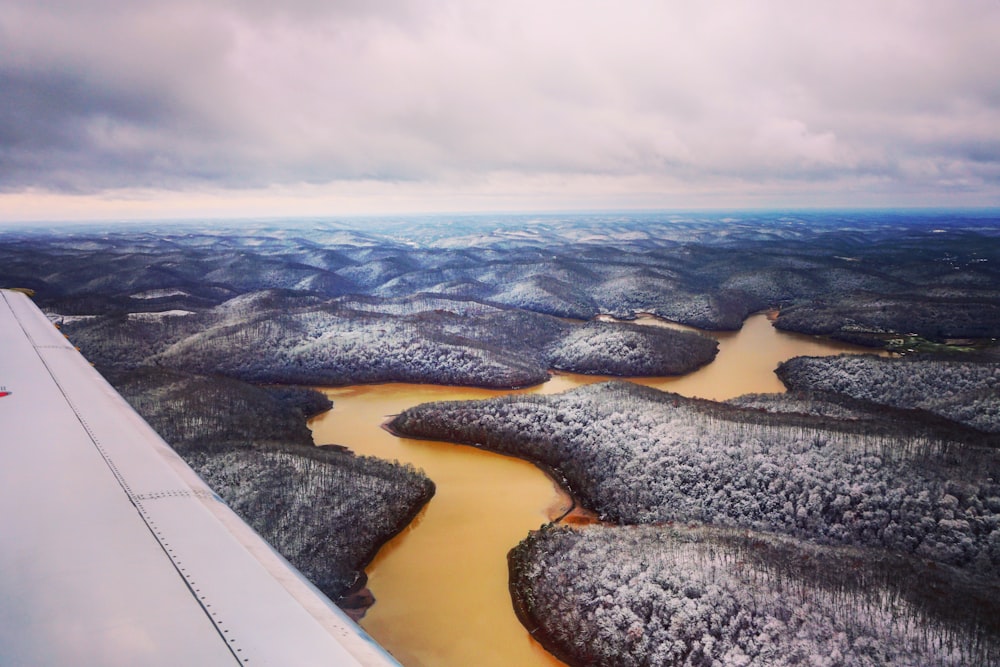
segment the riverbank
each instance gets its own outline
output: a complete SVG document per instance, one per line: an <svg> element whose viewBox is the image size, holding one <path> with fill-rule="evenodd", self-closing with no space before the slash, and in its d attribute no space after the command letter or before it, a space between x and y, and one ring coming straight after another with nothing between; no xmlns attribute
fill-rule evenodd
<svg viewBox="0 0 1000 667"><path fill-rule="evenodd" d="M549 653L559 660L567 665L583 665L588 664L581 655L576 655L565 649L546 629L539 618L535 616L528 601L531 589L523 582L522 573L528 564L523 555L524 551L523 543L519 543L507 553L509 592L513 610L518 620L532 638L540 644Z"/></svg>
<svg viewBox="0 0 1000 667"><path fill-rule="evenodd" d="M398 438L381 426L388 417L416 403L443 398L483 398L507 393L478 389L417 385L394 384L325 390L338 408L312 423L316 441L339 442L359 454L397 460L421 469L436 483L436 493L412 526L387 543L368 568L368 588L378 600L361 621L362 627L408 667L461 666L506 667L513 664L529 667L559 667L559 663L525 633L511 607L507 584L506 552L529 532L564 514L572 504L563 490L533 464L473 448ZM566 377L558 375L549 383L523 392L553 391L568 388Z"/></svg>
<svg viewBox="0 0 1000 667"><path fill-rule="evenodd" d="M583 507L574 493L569 481L558 469L548 466L543 462L532 459L526 456L498 451L470 442L453 439L433 437L433 441L454 445L458 445L485 452L489 452L525 462L532 465L541 471L550 480L561 495L560 505L567 499L570 506L557 516L550 518L550 523L558 523L562 521L568 516L577 512L578 518L596 514ZM395 429L392 424L399 415L394 415L382 424L381 428L393 436L402 439L412 439L420 437Z"/></svg>
<svg viewBox="0 0 1000 667"><path fill-rule="evenodd" d="M436 493L436 486L431 479L430 484L408 512L399 516L396 525L370 544L370 548L357 568L358 575L356 581L347 588L334 603L354 621L360 623L368 611L376 603L376 598L367 586L368 580L367 570L382 549L387 544L408 528L426 508Z"/></svg>

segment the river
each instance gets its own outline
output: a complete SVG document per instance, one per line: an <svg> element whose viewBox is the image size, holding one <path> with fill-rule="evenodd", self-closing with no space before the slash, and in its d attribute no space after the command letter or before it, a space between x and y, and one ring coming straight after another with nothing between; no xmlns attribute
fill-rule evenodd
<svg viewBox="0 0 1000 667"><path fill-rule="evenodd" d="M325 389L336 408L311 422L315 442L343 444L357 453L408 462L424 470L437 486L437 494L410 526L382 549L368 570L370 588L377 601L360 624L407 667L549 667L563 664L546 653L519 624L512 610L507 585L506 553L530 531L560 515L571 502L546 475L529 463L469 447L397 438L380 427L387 416L426 401L481 399L513 392L439 386L394 383ZM739 332L712 333L721 345L716 361L684 377L635 379L639 383L688 396L722 400L750 392L779 392L785 390L772 371L779 362L794 356L870 351L863 348L775 330L764 313L749 317ZM517 393L554 393L609 378L557 373L549 382ZM658 326L669 326L655 318L643 317L640 323Z"/></svg>

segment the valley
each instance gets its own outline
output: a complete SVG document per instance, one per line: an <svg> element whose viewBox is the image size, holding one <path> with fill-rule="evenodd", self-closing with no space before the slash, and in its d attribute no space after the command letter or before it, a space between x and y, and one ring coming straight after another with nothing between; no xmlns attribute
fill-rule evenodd
<svg viewBox="0 0 1000 667"><path fill-rule="evenodd" d="M450 584L416 565L431 560L488 587L491 602L472 640L452 643L460 662L488 641L516 647L518 664L553 660L520 625L572 664L698 664L713 660L765 665L824 656L828 664L991 664L996 658L1000 514L997 455L1000 228L987 213L923 211L463 216L354 221L269 221L5 230L0 239L0 286L28 289L49 317L226 501L332 598L359 615L365 606L366 567L377 599L363 623L413 665L445 664L438 648L423 648L412 609L429 625L475 624L476 598L449 601ZM599 526L537 530L572 504L532 462L554 473L574 499L604 522ZM791 588L815 619L798 616L777 594ZM519 542L509 562L517 617L511 612L502 554ZM409 546L427 540L429 556L407 557ZM451 505L474 513L450 525ZM406 441L377 427L393 414L392 430ZM567 571L578 571L565 598Z"/></svg>

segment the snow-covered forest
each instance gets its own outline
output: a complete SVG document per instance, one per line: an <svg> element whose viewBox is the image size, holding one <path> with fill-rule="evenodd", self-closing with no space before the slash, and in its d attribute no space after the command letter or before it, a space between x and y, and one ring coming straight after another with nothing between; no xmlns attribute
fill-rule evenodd
<svg viewBox="0 0 1000 667"><path fill-rule="evenodd" d="M923 410L982 431L1000 433L1000 363L992 359L906 357L893 359L846 355L835 357L799 357L782 364L776 372L789 388L823 391L890 407Z"/></svg>
<svg viewBox="0 0 1000 667"><path fill-rule="evenodd" d="M623 383L603 384L560 395L423 406L403 413L392 425L399 433L474 444L532 460L553 471L582 503L616 524L575 531L552 529L531 536L511 557L515 598L527 625L573 664L636 665L989 665L998 663L1000 542L1000 379L1000 226L985 213L860 213L487 216L339 222L247 222L237 225L5 230L0 235L0 286L32 288L38 303L214 488L325 591L336 596L352 585L375 546L401 528L434 488L419 472L331 448L313 449L305 419L329 407L321 394L283 385L334 385L402 381L511 388L544 382L552 369L620 376L683 374L713 360L717 343L703 335L594 319L605 314L626 321L644 313L709 330L737 330L750 312L778 308L776 327L901 352L903 359L856 357L790 360L778 372L792 394L743 396L724 404L692 400Z"/></svg>
<svg viewBox="0 0 1000 667"><path fill-rule="evenodd" d="M271 290L239 296L201 313L155 318L109 316L72 320L64 328L96 364L120 367L161 366L203 374L221 374L254 382L335 385L371 382L401 381L508 388L545 382L551 369L626 376L683 374L713 360L718 343L709 337L695 333L623 323L566 321L552 316L446 297L416 297L390 300L345 298L327 299L292 292Z"/></svg>
<svg viewBox="0 0 1000 667"><path fill-rule="evenodd" d="M690 521L784 533L831 544L860 545L891 549L982 572L1000 569L1000 454L994 449L940 440L932 434L899 436L846 422L839 429L832 419L821 423L793 415L752 413L625 383L601 383L553 396L513 396L485 401L429 404L410 409L392 420L392 430L410 436L472 443L539 462L560 472L576 496L605 520L628 524Z"/></svg>
<svg viewBox="0 0 1000 667"><path fill-rule="evenodd" d="M511 554L512 590L526 626L572 664L626 665L797 664L838 665L989 665L1000 659L1000 628L997 624L1000 562L1000 450L987 434L954 428L837 394L797 393L789 397L751 396L724 404L687 398L618 381L592 385L553 396L514 396L488 400L423 404L396 416L390 427L399 434L471 444L532 460L554 471L577 498L609 525L583 531L547 530L531 536ZM751 559L735 537L763 545ZM918 599L935 576L934 605ZM809 572L788 564L814 563Z"/></svg>
<svg viewBox="0 0 1000 667"><path fill-rule="evenodd" d="M895 334L915 333L930 340L960 337L994 337L1000 330L1000 241L995 220L974 215L861 212L850 214L677 214L496 216L329 222L315 221L255 222L210 226L205 224L5 231L0 246L0 284L33 288L43 308L66 316L203 311L242 294L279 288L328 298L346 296L390 299L425 294L465 298L526 311L585 320L604 313L627 319L642 311L705 329L738 329L748 313L781 305L785 311L777 326L883 345Z"/></svg>
<svg viewBox="0 0 1000 667"><path fill-rule="evenodd" d="M229 379L146 369L139 371L108 373L119 391L209 485L264 538L334 601L364 582L363 569L381 545L409 523L413 515L433 496L434 484L419 471L396 463L355 455L337 448L315 447L305 418L331 407L325 396L312 390L290 387L262 388Z"/></svg>
<svg viewBox="0 0 1000 667"><path fill-rule="evenodd" d="M704 528L638 526L634 527L591 526L581 529L548 529L532 534L510 555L512 588L524 623L571 663L612 667L737 665L747 667L882 665L944 666L991 665L999 661L1000 585L971 581L951 569L932 566L922 561L857 549L823 547L775 535Z"/></svg>

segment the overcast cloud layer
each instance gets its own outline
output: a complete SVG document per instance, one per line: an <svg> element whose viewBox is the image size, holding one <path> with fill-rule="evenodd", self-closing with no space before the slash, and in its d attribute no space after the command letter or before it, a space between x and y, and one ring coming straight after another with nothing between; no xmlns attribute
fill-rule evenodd
<svg viewBox="0 0 1000 667"><path fill-rule="evenodd" d="M736 205L1000 205L1000 1L807 2L493 1L386 2L301 0L148 0L0 0L0 207L28 212L37 201L193 200L221 202L313 201L320 207L410 207L415 210Z"/></svg>

